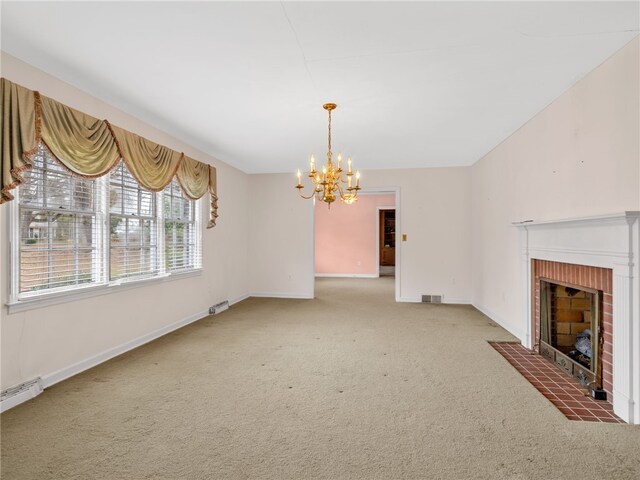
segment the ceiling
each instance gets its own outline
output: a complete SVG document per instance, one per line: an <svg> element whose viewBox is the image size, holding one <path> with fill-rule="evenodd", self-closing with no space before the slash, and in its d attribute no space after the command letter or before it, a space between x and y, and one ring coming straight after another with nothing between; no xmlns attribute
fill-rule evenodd
<svg viewBox="0 0 640 480"><path fill-rule="evenodd" d="M419 2L403 3L381 2L256 3L222 2L99 2L2 2L1 49L248 173L292 172L305 165L310 152L320 160L326 151L326 114L321 105L329 100L339 105L333 116L333 150L352 155L359 169L459 166L474 163L562 93L639 33L639 3L537 2Z"/></svg>

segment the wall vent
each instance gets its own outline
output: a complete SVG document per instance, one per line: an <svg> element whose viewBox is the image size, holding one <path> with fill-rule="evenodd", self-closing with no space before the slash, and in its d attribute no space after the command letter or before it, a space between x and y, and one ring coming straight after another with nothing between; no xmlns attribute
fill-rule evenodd
<svg viewBox="0 0 640 480"><path fill-rule="evenodd" d="M28 381L14 387L8 388L0 393L0 411L3 412L15 406L40 394L43 390L42 380L39 376L38 378Z"/></svg>
<svg viewBox="0 0 640 480"><path fill-rule="evenodd" d="M211 315L215 315L229 309L229 302L226 300L224 301L214 305L209 308L209 314Z"/></svg>
<svg viewBox="0 0 640 480"><path fill-rule="evenodd" d="M438 304L442 303L442 295L422 295L422 303L429 303Z"/></svg>

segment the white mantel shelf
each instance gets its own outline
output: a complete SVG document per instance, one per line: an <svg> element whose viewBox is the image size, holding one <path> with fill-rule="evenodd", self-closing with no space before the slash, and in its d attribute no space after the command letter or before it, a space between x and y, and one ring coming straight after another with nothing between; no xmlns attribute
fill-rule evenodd
<svg viewBox="0 0 640 480"><path fill-rule="evenodd" d="M569 218L561 219L539 220L527 220L516 222L512 222L511 226L520 227L525 227L542 225L561 224L579 223L600 222L605 222L626 219L634 220L640 217L640 211L626 211L624 212L601 215Z"/></svg>
<svg viewBox="0 0 640 480"><path fill-rule="evenodd" d="M613 269L613 400L614 412L628 423L640 424L640 211L626 211L613 214L537 221L529 220L511 223L520 230L523 314L527 327L523 343L528 348L532 348L532 295L531 260L536 259Z"/></svg>

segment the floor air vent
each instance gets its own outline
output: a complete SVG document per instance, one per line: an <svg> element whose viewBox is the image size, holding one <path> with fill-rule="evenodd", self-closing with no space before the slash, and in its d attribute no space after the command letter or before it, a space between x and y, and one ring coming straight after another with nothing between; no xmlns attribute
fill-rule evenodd
<svg viewBox="0 0 640 480"><path fill-rule="evenodd" d="M228 309L229 307L229 303L228 301L224 301L210 307L209 310L209 314L213 315L218 314Z"/></svg>
<svg viewBox="0 0 640 480"><path fill-rule="evenodd" d="M422 295L422 303L429 303L438 304L442 303L442 295Z"/></svg>
<svg viewBox="0 0 640 480"><path fill-rule="evenodd" d="M0 393L0 412L3 412L15 406L40 394L43 390L42 380L39 376L38 378L25 382L17 386L8 389Z"/></svg>

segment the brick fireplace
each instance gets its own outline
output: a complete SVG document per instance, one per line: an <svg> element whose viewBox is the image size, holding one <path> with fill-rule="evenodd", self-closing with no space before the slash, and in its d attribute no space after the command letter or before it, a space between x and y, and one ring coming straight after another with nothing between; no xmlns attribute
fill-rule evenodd
<svg viewBox="0 0 640 480"><path fill-rule="evenodd" d="M522 289L522 316L527 320L521 340L524 346L537 352L546 347L541 341L541 320L544 315L540 307L542 288L549 288L547 282L559 284L565 291L554 291L550 302L555 302L555 323L550 327L552 331L543 333L557 342L558 350L569 349L576 343L577 334L587 329L586 318L595 318L600 331L592 333L599 335L602 342L600 351L591 352L600 364L600 382L616 414L628 423L640 424L640 211L608 215L549 221L527 221L515 224L520 232ZM550 325L545 318L542 325ZM593 345L595 351L599 345Z"/></svg>
<svg viewBox="0 0 640 480"><path fill-rule="evenodd" d="M531 264L533 279L533 348L536 352L541 353L541 328L544 305L541 291L545 283L559 285L552 301L557 318L557 330L548 335L554 337L559 350L571 351L575 345L577 336L588 329L592 331L591 335L599 340L595 342L593 356L599 364L593 366L594 379L592 379L594 388L603 388L607 393L607 400L612 403L613 393L613 318L612 314L613 292L613 269L571 264L560 262L532 259ZM581 367L574 362L569 368L567 374L577 376L574 372ZM593 305L596 300L587 297L587 291L596 291L597 305ZM599 331L593 331L592 322Z"/></svg>

